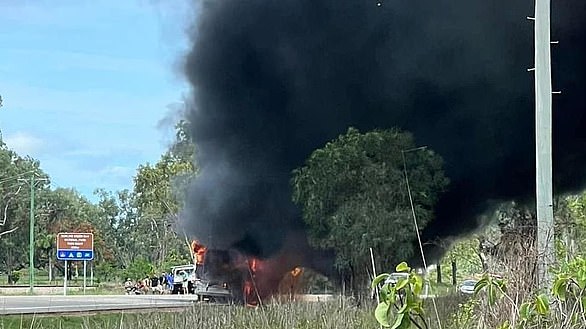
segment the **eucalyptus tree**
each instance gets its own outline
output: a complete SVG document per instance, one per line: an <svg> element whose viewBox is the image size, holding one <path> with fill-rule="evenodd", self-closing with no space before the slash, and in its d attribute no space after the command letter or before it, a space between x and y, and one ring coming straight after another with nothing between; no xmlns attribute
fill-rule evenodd
<svg viewBox="0 0 586 329"><path fill-rule="evenodd" d="M433 217L433 208L441 192L447 187L448 180L443 174L441 157L429 149L418 152L411 152L408 157L404 158L403 152L416 146L411 135L397 129L372 131L363 134L351 127L347 132L311 154L304 165L292 172L293 200L301 206L303 218L307 225L310 243L317 248L332 249L336 252L336 265L340 270L350 274L355 286L366 285L368 278L365 269L370 269L369 248L373 248L375 256L384 269L390 268L392 264L411 257L414 252L414 243L416 239L405 177L405 159L409 167L408 173L419 229L423 228Z"/></svg>

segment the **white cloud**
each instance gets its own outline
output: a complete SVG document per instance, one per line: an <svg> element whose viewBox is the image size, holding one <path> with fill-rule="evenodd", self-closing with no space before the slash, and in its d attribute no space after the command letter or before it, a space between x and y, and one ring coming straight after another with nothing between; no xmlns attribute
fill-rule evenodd
<svg viewBox="0 0 586 329"><path fill-rule="evenodd" d="M4 137L4 141L9 148L17 152L20 156L27 155L32 155L36 153L43 148L44 144L43 140L32 135L24 132L18 132Z"/></svg>

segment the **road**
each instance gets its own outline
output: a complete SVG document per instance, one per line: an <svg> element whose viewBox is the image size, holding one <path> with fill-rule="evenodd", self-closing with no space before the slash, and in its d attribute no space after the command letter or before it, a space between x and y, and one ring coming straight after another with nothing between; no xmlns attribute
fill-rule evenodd
<svg viewBox="0 0 586 329"><path fill-rule="evenodd" d="M185 308L193 305L194 299L194 295L132 295L128 296L124 295L76 295L74 296L0 296L0 315L68 313L125 310L175 308Z"/></svg>

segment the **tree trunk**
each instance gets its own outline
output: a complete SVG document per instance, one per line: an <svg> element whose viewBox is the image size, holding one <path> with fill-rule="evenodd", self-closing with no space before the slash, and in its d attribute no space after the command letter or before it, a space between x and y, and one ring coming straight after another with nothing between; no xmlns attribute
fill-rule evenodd
<svg viewBox="0 0 586 329"><path fill-rule="evenodd" d="M436 270L437 268L437 283L440 284L442 283L442 278L441 265L438 261L437 265Z"/></svg>
<svg viewBox="0 0 586 329"><path fill-rule="evenodd" d="M482 265L483 271L486 272L488 271L488 257L485 253L485 249L486 249L484 245L486 240L482 237L481 238L480 236L479 241L478 255Z"/></svg>
<svg viewBox="0 0 586 329"><path fill-rule="evenodd" d="M457 264L455 260L453 260L451 261L452 275L452 285L455 286L457 285L457 280L456 276L457 272Z"/></svg>

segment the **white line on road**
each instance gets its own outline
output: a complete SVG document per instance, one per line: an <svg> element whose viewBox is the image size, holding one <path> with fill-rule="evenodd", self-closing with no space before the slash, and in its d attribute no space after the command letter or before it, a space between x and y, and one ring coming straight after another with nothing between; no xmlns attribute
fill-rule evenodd
<svg viewBox="0 0 586 329"><path fill-rule="evenodd" d="M23 310L46 309L53 309L58 310L56 309L71 308L85 308L108 307L106 308L113 307L122 307L129 308L159 306L171 306L169 307L178 306L176 307L183 306L187 306L190 304L184 303L167 303L163 304L163 303L155 305L151 303L145 303L143 304L106 304L84 305L67 305L45 306L23 307L14 307L0 308L0 310L6 311L13 310Z"/></svg>

